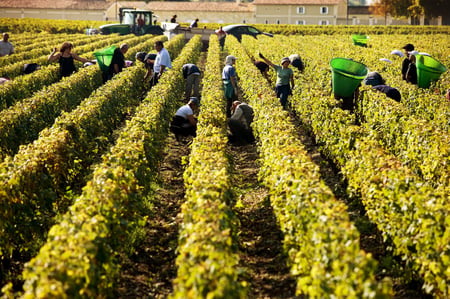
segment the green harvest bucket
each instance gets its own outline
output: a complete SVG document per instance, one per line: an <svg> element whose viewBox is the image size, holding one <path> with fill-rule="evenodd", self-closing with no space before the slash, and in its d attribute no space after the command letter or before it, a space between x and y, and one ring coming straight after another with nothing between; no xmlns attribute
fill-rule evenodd
<svg viewBox="0 0 450 299"><path fill-rule="evenodd" d="M110 66L114 51L117 47L118 46L114 45L107 48L106 48L94 53L94 55L96 59L101 71L105 72L108 71L109 66Z"/></svg>
<svg viewBox="0 0 450 299"><path fill-rule="evenodd" d="M351 37L353 41L353 44L356 45L364 47L367 47L367 42L369 38L369 37L365 35L353 34Z"/></svg>
<svg viewBox="0 0 450 299"><path fill-rule="evenodd" d="M365 78L368 72L368 68L364 64L345 58L333 58L330 62L332 73L332 86L334 95L338 97L343 97L343 98L352 96L354 92L359 85L361 81Z"/></svg>
<svg viewBox="0 0 450 299"><path fill-rule="evenodd" d="M418 80L418 86L421 88L428 88L433 81L437 81L442 73L443 73L447 70L445 66L435 59L429 56L425 55L415 54Z"/></svg>

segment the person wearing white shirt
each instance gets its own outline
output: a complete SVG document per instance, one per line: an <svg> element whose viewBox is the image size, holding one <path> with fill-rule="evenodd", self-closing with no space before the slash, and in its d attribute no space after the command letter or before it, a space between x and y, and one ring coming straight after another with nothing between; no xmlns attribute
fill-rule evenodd
<svg viewBox="0 0 450 299"><path fill-rule="evenodd" d="M174 116L170 125L170 131L174 133L176 137L177 141L180 141L181 136L196 136L197 120L194 115L194 114L198 109L200 105L200 100L196 97L190 97L188 104L184 105L177 110Z"/></svg>
<svg viewBox="0 0 450 299"><path fill-rule="evenodd" d="M154 45L154 47L157 52L157 53L153 67L153 74L151 82L151 86L153 86L157 84L161 76L166 69L170 69L172 68L170 55L166 49L165 49L162 41L156 41Z"/></svg>
<svg viewBox="0 0 450 299"><path fill-rule="evenodd" d="M5 55L10 55L14 53L14 48L11 42L7 41L9 40L9 34L5 32L4 34L3 32L3 38L0 42L0 57L7 56Z"/></svg>

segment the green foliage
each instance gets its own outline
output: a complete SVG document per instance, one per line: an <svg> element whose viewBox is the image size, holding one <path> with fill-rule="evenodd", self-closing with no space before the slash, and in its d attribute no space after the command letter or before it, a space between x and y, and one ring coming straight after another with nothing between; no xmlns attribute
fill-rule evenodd
<svg viewBox="0 0 450 299"><path fill-rule="evenodd" d="M47 40L45 45L41 45L47 49L47 54L42 54L29 59L19 60L11 64L4 66L0 69L0 76L6 76L12 79L23 74L23 69L25 64L30 63L36 63L42 66L49 65L48 57L54 47L58 48L60 44L57 45L52 42ZM93 53L103 47L108 46L112 44L122 42L124 38L114 35L113 36L106 38L99 39L98 41L77 47L74 50L74 52L83 57L89 59L94 59ZM134 38L130 38L127 42L129 42L131 46L138 43L139 39ZM75 46L78 44L74 42ZM78 66L80 64L77 62ZM38 73L40 71L35 71Z"/></svg>
<svg viewBox="0 0 450 299"><path fill-rule="evenodd" d="M107 23L103 21L81 21L59 20L33 19L35 18L0 18L0 32L7 32L17 33L26 32L33 32L37 33L41 32L45 32L54 34L59 33L83 33L86 29L91 27L96 28Z"/></svg>
<svg viewBox="0 0 450 299"><path fill-rule="evenodd" d="M24 298L72 297L77 298L111 296L118 268L114 259L115 251L120 250L122 243L127 241L135 228L144 225L144 215L140 214L143 203L142 199L148 194L157 174L156 168L161 157L161 149L168 132L169 120L175 111L177 102L183 91L183 84L181 66L199 55L202 41L198 38L191 41L173 64L173 70L166 72L137 109L137 113L122 130L116 144L95 169L92 180L85 187L82 194L74 203L60 224L54 226L49 233L48 241L36 258L31 261L24 273L25 283L24 287L25 293ZM184 38L176 38L171 48L171 43L166 47L175 53L184 45ZM125 74L120 74L116 81L143 82L135 78L127 78ZM144 69L140 66L134 71L142 78ZM122 87L124 91L133 89Z"/></svg>
<svg viewBox="0 0 450 299"><path fill-rule="evenodd" d="M447 270L449 266L448 247L448 234L446 222L449 217L448 190L435 190L425 178L421 178L399 160L401 156L408 157L408 164L431 148L440 148L445 151L441 157L436 157L438 163L421 167L430 175L441 167L445 183L446 177L445 170L447 166L446 144L441 144L434 134L434 129L418 117L411 117L404 108L368 90L358 111L365 116L360 121L370 118L365 126L355 126L355 115L341 110L330 93L329 86L330 79L329 66L329 59L338 53L366 63L375 69L384 69L388 75L393 66L381 66L377 59L377 49L370 55L371 49L362 54L360 50L341 43L328 41L330 48L318 47L325 42L320 38L308 41L308 47L315 50L303 51L303 57L311 71L298 75L296 82L297 89L293 97L293 109L314 134L324 153L337 163L348 182L351 192L360 194L370 220L375 223L385 239L391 239L395 247L395 253L401 256L416 273L420 274L425 282L423 287L426 292L440 298L448 297L450 291ZM396 147L404 152L397 157L388 153L381 145L378 137L386 134L386 147ZM298 51L301 40L290 39L285 51ZM387 75L386 79L396 83L401 80ZM418 90L410 85L404 88L414 93ZM434 88L430 90L421 90L426 94L434 94ZM403 93L406 108L409 100ZM380 44L376 47L385 48L386 44ZM404 86L399 82L402 92ZM383 42L390 44L384 37ZM400 69L398 65L397 71L399 76ZM426 40L421 43L426 44Z"/></svg>
<svg viewBox="0 0 450 299"><path fill-rule="evenodd" d="M370 34L369 47L363 51L351 44L350 36L357 28L350 26L260 26L261 30L298 34L291 37L276 35L273 39L263 36L258 40L244 37L241 45L232 37L227 38L228 53L238 57L237 65L240 86L256 113L254 125L262 164L260 177L271 193L271 202L285 237L284 243L291 270L297 280L297 293L313 298L341 297L352 298L379 298L391 295L389 281L377 282L373 276L378 267L372 257L359 249L358 232L349 220L345 206L337 200L321 180L318 171L295 134L287 113L281 110L271 88L254 67L247 56L261 51L274 62L292 53L299 53L307 66L304 73L295 72L296 87L291 98L293 110L310 129L324 154L334 160L348 182L350 193L359 195L370 219L380 230L384 238L393 241L395 253L406 261L410 271L423 276L425 291L438 298L447 298L450 293L449 269L448 140L450 105L443 96L450 81L449 72L445 73L427 89L418 88L402 81L399 74L401 59L391 55L392 64L380 63L379 58L388 56L391 50L413 40L417 48L430 53L449 68L448 48L439 46L448 42L448 28L400 26L360 26L357 32ZM12 140L4 146L17 148L37 136L40 126L53 126L40 132L40 137L32 143L21 147L13 158L7 158L0 166L0 249L2 266L8 264L16 256L32 256L48 234L48 241L24 272L26 297L111 297L118 271L116 252L123 249L123 242L132 244L133 232L144 224L143 203L152 187L169 123L182 97L184 82L180 69L184 63L197 61L202 43L197 35L187 46L180 34L165 45L172 57L178 57L134 113L144 88L142 80L144 70L140 64L126 70L102 87L94 87L100 81L98 67L87 68L52 86L54 66L46 66L35 74L16 77L0 89L2 108L17 104L16 115L34 109L27 127L22 121L6 126L13 130L3 136ZM236 298L245 297L245 282L237 282L240 274L235 237L237 222L229 207L232 203L229 164L224 151L226 145L224 104L220 77L221 65L217 37L212 35L203 85L202 103L197 137L193 143L185 178L187 190L179 242L178 271L173 298L208 297ZM356 116L340 109L337 102L331 95L329 61L333 56L350 57L382 73L389 85L397 87L402 94L402 103L396 103L364 86L357 113L361 125L355 125ZM81 35L75 39L77 53L93 58L92 52L112 43L123 42L122 37L93 38ZM18 49L33 39L35 48L54 46L57 39L43 32L37 38L25 33L14 42ZM132 45L126 59L134 60L135 53L152 47L154 40L131 36L125 41ZM43 52L28 50L37 56L8 58L13 67L1 67L11 74L21 71L22 64L35 59L46 59ZM96 167L92 165L94 159L104 153L114 129L123 124L124 117L130 117L115 144ZM92 178L78 197L72 189L73 185L85 185L85 174ZM88 97L74 111L60 114L62 110L71 110L83 99L82 92ZM381 259L382 267L392 266L392 260ZM7 284L2 291L9 295L13 287ZM2 112L3 120L13 106Z"/></svg>
<svg viewBox="0 0 450 299"><path fill-rule="evenodd" d="M226 125L225 109L220 73L220 50L217 36L211 36L205 75L203 80L202 103L196 137L193 142L189 165L184 174L186 189L186 201L182 207L183 222L180 229L179 246L179 254L177 260L178 270L177 277L174 282L174 293L171 298L245 298L244 286L237 280L239 272L237 268L239 260L235 238L236 228L236 220L229 205L231 185L228 160L225 153L227 140L226 135Z"/></svg>
<svg viewBox="0 0 450 299"><path fill-rule="evenodd" d="M259 174L271 193L271 203L281 228L284 233L284 245L289 257L290 268L297 281L297 294L302 294L310 298L389 298L392 292L389 282L378 283L375 278L376 263L370 255L363 252L359 247L359 233L349 219L344 204L336 199L320 178L318 167L312 162L300 142L296 137L295 129L282 109L275 95L235 38L227 37L226 44L229 52L238 57L237 69L246 98L255 110L255 119L253 125L261 143L260 148L263 163ZM257 49L270 56L283 46L274 41L268 45L258 44L253 38L243 38L242 42L250 53Z"/></svg>

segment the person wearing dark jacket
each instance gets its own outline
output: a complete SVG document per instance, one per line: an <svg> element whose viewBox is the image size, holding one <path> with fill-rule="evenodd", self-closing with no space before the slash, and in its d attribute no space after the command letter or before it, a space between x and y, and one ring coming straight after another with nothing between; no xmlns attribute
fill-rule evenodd
<svg viewBox="0 0 450 299"><path fill-rule="evenodd" d="M399 91L395 88L387 85L385 85L385 80L378 72L374 71L375 72L369 72L366 77L363 81L364 84L372 86L375 90L382 92L388 97L394 99L395 101L400 102L401 100L401 95Z"/></svg>
<svg viewBox="0 0 450 299"><path fill-rule="evenodd" d="M147 71L144 77L144 81L148 78L150 77L151 78L153 74L153 68L156 57L156 54L154 53L153 53L140 52L136 53L136 60L140 61L140 62L144 63L144 66Z"/></svg>
<svg viewBox="0 0 450 299"><path fill-rule="evenodd" d="M402 79L405 80L406 80L406 75L410 62L411 64L410 56L410 52L413 51L414 51L414 47L412 44L408 44L403 47L403 48L405 52L405 56L406 56L402 63L401 73L402 75Z"/></svg>
<svg viewBox="0 0 450 299"><path fill-rule="evenodd" d="M401 100L401 95L399 91L397 89L390 86L384 85L376 85L378 86L373 86L374 89L384 93L388 97L398 102L402 101Z"/></svg>
<svg viewBox="0 0 450 299"><path fill-rule="evenodd" d="M39 64L35 63L29 63L31 64L26 64L24 65L24 69L23 73L26 74L30 74L36 71L36 70L40 70L41 68L41 66Z"/></svg>
<svg viewBox="0 0 450 299"><path fill-rule="evenodd" d="M199 89L200 77L201 73L199 68L194 64L190 63L182 65L182 70L183 76L186 82L185 87L185 92L184 97L187 101L191 96L192 90L193 92L192 96L199 98L200 96Z"/></svg>
<svg viewBox="0 0 450 299"><path fill-rule="evenodd" d="M417 70L416 65L416 59L415 54L417 53L410 53L409 55L410 64L409 62L408 68L406 72L405 78L408 83L414 84L418 84Z"/></svg>
<svg viewBox="0 0 450 299"><path fill-rule="evenodd" d="M109 74L108 79L110 79L116 74L120 73L123 69L125 67L126 67L124 54L128 51L128 47L129 48L127 44L122 44L120 47L115 49L113 55L110 66L109 65L108 76Z"/></svg>

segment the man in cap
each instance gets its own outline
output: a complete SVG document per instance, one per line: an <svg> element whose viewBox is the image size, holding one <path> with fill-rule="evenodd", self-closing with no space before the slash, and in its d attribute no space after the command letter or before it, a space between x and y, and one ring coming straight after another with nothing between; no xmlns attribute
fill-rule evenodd
<svg viewBox="0 0 450 299"><path fill-rule="evenodd" d="M405 56L406 56L402 63L401 74L402 72L402 79L405 80L406 80L406 74L408 70L408 68L411 62L410 53L412 51L414 51L414 46L411 44L406 44L403 48L405 52Z"/></svg>
<svg viewBox="0 0 450 299"><path fill-rule="evenodd" d="M111 60L111 63L108 70L107 79L111 79L114 75L120 73L126 66L124 54L128 51L129 46L125 43L124 43L120 45L120 47L115 49Z"/></svg>
<svg viewBox="0 0 450 299"><path fill-rule="evenodd" d="M225 60L225 65L222 72L222 78L224 94L227 101L226 110L227 117L231 117L231 110L232 102L238 98L238 91L236 75L236 71L234 65L237 59L236 56L228 55Z"/></svg>
<svg viewBox="0 0 450 299"><path fill-rule="evenodd" d="M174 133L178 142L181 140L181 136L196 136L197 118L193 115L198 109L200 105L200 100L196 97L190 97L189 102L185 105L181 106L176 112L174 116L170 125L170 131Z"/></svg>
<svg viewBox="0 0 450 299"><path fill-rule="evenodd" d="M287 57L282 57L280 65L276 65L266 58L263 54L259 53L259 57L265 61L269 65L274 68L277 74L277 79L275 89L277 96L280 100L280 103L285 110L287 109L288 101L288 96L292 94L292 90L295 86L293 74L293 70L289 67L290 63L290 59Z"/></svg>

